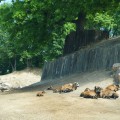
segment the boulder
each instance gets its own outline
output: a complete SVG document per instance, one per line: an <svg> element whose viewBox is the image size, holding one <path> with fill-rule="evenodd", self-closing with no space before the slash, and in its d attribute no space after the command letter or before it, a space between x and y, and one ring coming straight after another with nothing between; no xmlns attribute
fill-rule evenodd
<svg viewBox="0 0 120 120"><path fill-rule="evenodd" d="M12 88L10 84L8 83L1 82L0 85L0 89L2 92L6 91L10 91L11 87Z"/></svg>
<svg viewBox="0 0 120 120"><path fill-rule="evenodd" d="M120 68L120 63L114 63L112 67L112 71L115 72Z"/></svg>
<svg viewBox="0 0 120 120"><path fill-rule="evenodd" d="M120 84L120 68L118 69L117 70L114 74L113 76L115 84Z"/></svg>

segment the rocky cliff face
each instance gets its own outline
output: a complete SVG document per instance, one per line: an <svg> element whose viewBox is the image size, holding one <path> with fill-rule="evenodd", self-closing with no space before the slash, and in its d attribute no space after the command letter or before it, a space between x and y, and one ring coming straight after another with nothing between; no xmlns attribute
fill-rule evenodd
<svg viewBox="0 0 120 120"><path fill-rule="evenodd" d="M109 37L109 32L104 30L105 31L95 30L79 30L81 31L77 30L79 31L74 32L76 31L72 32L66 36L64 47L63 51L63 55L68 55L66 54L75 53L73 52L77 51L83 47L88 45L91 44L99 42L104 39L106 39L106 41Z"/></svg>
<svg viewBox="0 0 120 120"><path fill-rule="evenodd" d="M120 62L120 37L118 37L110 40L106 40L96 44L92 44L91 46L88 46L72 54L70 54L66 56L60 58L54 61L49 62L45 63L43 70L42 78L40 79L45 80L53 79L65 76L76 73L85 72L93 71L103 69L111 69L112 65L117 62Z"/></svg>

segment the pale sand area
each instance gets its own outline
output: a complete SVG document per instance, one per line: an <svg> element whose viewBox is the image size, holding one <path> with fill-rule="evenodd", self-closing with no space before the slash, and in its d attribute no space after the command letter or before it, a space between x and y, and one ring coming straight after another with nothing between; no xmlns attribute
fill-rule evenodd
<svg viewBox="0 0 120 120"><path fill-rule="evenodd" d="M113 78L111 77L110 76L108 71L96 71L98 72L84 73L78 74L56 80L47 82L39 83L34 84L34 87L28 87L22 90L10 93L0 93L0 120L109 120L120 120L120 98L116 99L117 100L109 99L101 99L103 98L95 99L87 99L79 97L80 93L87 87L93 89L95 85L105 88L104 87L113 83ZM65 83L69 83L70 82L77 82L81 85L80 86L77 90L69 93L61 94L46 90L46 94L42 97L36 97L36 95L37 91L46 89L49 85L57 86L61 85ZM26 78L20 78L24 80ZM120 96L120 91L118 91L118 92Z"/></svg>

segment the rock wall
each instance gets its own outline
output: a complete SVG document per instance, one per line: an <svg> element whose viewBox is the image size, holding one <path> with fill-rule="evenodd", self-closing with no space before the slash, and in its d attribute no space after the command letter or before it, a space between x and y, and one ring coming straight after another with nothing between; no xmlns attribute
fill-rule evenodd
<svg viewBox="0 0 120 120"><path fill-rule="evenodd" d="M63 51L63 55L66 55L74 52L79 50L80 49L84 46L88 45L92 43L98 42L104 39L108 39L109 37L109 32L104 30L105 31L95 30L82 30L75 32L75 31L70 33L70 34L66 36L64 47Z"/></svg>
<svg viewBox="0 0 120 120"><path fill-rule="evenodd" d="M78 51L72 54L70 54L66 56L60 58L56 60L50 62L46 62L43 69L43 72L41 80L46 80L58 78L65 76L67 76L71 74L83 72L87 72L92 71L103 69L111 69L112 65L115 63L120 62L120 37L115 38L110 40L106 40L96 44L92 44L91 46L87 46L86 48L81 49Z"/></svg>

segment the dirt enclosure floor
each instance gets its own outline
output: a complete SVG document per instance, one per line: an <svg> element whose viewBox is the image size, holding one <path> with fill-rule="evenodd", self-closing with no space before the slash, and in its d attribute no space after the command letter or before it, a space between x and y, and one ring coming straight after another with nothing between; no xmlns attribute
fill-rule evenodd
<svg viewBox="0 0 120 120"><path fill-rule="evenodd" d="M79 97L80 93L87 87L93 89L95 85L97 85L103 87L103 88L112 83L113 83L113 79L110 77L109 72L103 71L98 71L100 72L95 72L83 74L78 74L67 77L58 81L50 81L49 83L45 83L40 85L39 83L34 85L33 87L26 88L18 91L7 93L8 92L2 93L0 91L0 120L120 120L120 98L116 99L117 100L111 99L101 99L103 98L95 99L87 99ZM45 89L51 85L55 86L60 85L66 83L73 82L76 81L80 84L80 87L76 90L72 92L59 94L60 93L54 93L51 91L45 90L46 94L42 97L36 97L36 95L37 91ZM120 96L120 91L118 91L118 92Z"/></svg>

